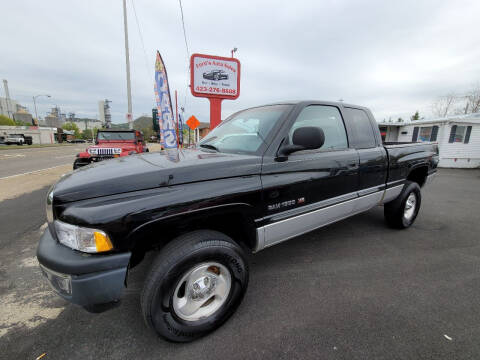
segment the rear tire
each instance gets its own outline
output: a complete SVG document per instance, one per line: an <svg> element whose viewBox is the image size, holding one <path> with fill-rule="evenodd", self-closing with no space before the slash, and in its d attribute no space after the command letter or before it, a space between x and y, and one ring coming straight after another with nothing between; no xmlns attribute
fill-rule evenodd
<svg viewBox="0 0 480 360"><path fill-rule="evenodd" d="M410 227L414 223L419 211L421 203L421 193L419 185L416 182L406 181L401 193L398 197L384 206L384 216L387 224L392 228L403 229Z"/></svg>
<svg viewBox="0 0 480 360"><path fill-rule="evenodd" d="M243 250L227 236L219 232L207 230L199 230L181 236L166 245L161 251L155 260L145 282L141 297L141 303L142 311L146 324L159 335L170 341L177 342L189 342L205 335L222 325L235 311L240 304L248 286L248 267Z"/></svg>

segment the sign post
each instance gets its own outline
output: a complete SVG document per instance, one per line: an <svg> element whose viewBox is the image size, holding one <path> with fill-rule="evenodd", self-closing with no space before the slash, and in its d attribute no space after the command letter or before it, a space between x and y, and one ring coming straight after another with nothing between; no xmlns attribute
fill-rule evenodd
<svg viewBox="0 0 480 360"><path fill-rule="evenodd" d="M210 129L215 128L221 121L221 104L223 99L236 100L240 94L240 63L238 59L200 54L193 54L191 57L191 91L193 96L209 98L210 104Z"/></svg>

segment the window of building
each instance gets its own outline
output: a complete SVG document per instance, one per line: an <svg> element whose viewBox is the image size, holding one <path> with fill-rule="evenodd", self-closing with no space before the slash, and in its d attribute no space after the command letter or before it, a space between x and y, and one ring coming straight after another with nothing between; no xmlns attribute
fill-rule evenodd
<svg viewBox="0 0 480 360"><path fill-rule="evenodd" d="M383 142L385 142L386 136L388 130L387 126L380 126L379 128L381 136Z"/></svg>
<svg viewBox="0 0 480 360"><path fill-rule="evenodd" d="M432 128L434 127L422 127L420 130L419 140L422 141L430 141L431 134L432 132Z"/></svg>
<svg viewBox="0 0 480 360"><path fill-rule="evenodd" d="M416 142L419 141L424 142L437 141L438 129L440 128L437 126L430 126L428 127L414 127L412 138L412 142Z"/></svg>
<svg viewBox="0 0 480 360"><path fill-rule="evenodd" d="M454 142L462 142L464 141L464 137L466 128L465 126L457 126L454 137Z"/></svg>
<svg viewBox="0 0 480 360"><path fill-rule="evenodd" d="M293 132L300 127L318 127L323 130L325 137L325 141L320 150L335 150L344 149L348 147L346 132L340 112L336 107L330 106L312 105L304 108L298 116L289 133L289 142L292 143Z"/></svg>
<svg viewBox="0 0 480 360"><path fill-rule="evenodd" d="M472 127L473 126L464 126L452 125L449 139L449 143L465 143L465 144L469 143Z"/></svg>

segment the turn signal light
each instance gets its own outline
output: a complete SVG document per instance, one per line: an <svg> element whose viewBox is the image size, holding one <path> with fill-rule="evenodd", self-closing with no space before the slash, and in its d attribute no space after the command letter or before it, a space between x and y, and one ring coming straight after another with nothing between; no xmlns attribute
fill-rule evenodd
<svg viewBox="0 0 480 360"><path fill-rule="evenodd" d="M98 252L102 252L109 251L113 249L113 246L108 236L105 234L101 232L95 231L94 234L94 238L97 251Z"/></svg>

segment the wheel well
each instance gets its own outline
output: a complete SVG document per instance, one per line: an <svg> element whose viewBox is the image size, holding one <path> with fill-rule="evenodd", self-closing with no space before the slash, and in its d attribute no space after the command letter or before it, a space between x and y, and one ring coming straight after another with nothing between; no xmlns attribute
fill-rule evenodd
<svg viewBox="0 0 480 360"><path fill-rule="evenodd" d="M426 166L422 166L414 169L408 174L407 179L407 180L415 182L421 187L425 184L428 174L428 167Z"/></svg>
<svg viewBox="0 0 480 360"><path fill-rule="evenodd" d="M153 250L160 250L171 241L183 234L198 230L213 230L221 232L230 237L238 244L247 251L251 251L255 248L256 236L254 224L252 219L248 219L243 213L237 212L229 212L225 213L210 214L207 216L189 217L181 216L176 219L168 221L161 221L144 227L133 235L131 239L134 243L130 265L131 268L141 262L146 252Z"/></svg>

